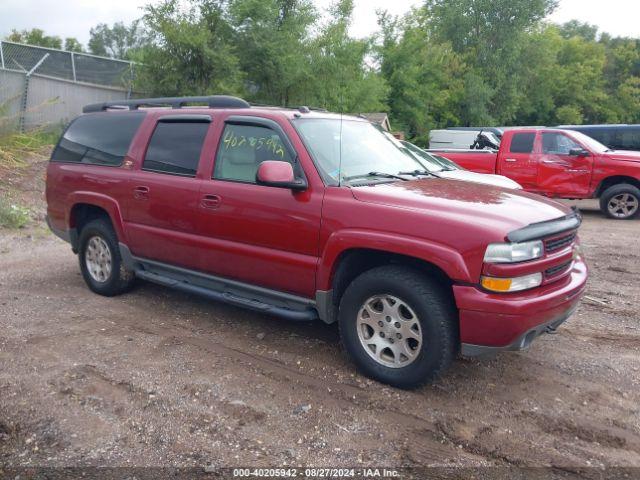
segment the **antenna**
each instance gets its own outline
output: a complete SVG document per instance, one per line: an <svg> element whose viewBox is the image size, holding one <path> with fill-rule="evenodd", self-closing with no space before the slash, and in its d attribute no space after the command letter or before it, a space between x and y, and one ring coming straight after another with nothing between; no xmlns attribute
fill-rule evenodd
<svg viewBox="0 0 640 480"><path fill-rule="evenodd" d="M340 118L339 141L339 154L338 177L338 186L342 186L341 163L342 165L342 153L343 131L343 112L344 108L343 97L343 91L341 91L340 96Z"/></svg>

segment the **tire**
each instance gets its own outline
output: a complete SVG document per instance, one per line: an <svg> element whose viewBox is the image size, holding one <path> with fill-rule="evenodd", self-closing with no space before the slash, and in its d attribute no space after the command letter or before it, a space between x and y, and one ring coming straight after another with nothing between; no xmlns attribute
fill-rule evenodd
<svg viewBox="0 0 640 480"><path fill-rule="evenodd" d="M100 218L91 221L82 228L79 238L79 250L78 254L80 267L85 282L92 291L103 296L114 296L125 292L131 288L135 280L134 272L125 268L123 264L119 249L117 236L109 220Z"/></svg>
<svg viewBox="0 0 640 480"><path fill-rule="evenodd" d="M640 213L640 189L630 184L617 184L606 189L600 196L600 208L602 212L610 218L620 220L627 220L638 217Z"/></svg>
<svg viewBox="0 0 640 480"><path fill-rule="evenodd" d="M433 380L443 373L454 360L459 350L459 341L457 312L450 296L437 282L415 270L401 266L381 266L363 273L348 286L340 302L338 317L342 343L349 356L363 374L376 380L400 388L414 388ZM371 326L372 321L378 325L377 329Z"/></svg>

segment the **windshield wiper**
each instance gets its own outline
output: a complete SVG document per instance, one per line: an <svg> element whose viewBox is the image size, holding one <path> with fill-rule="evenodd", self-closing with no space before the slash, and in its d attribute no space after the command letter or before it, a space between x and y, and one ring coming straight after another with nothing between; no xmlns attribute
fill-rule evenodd
<svg viewBox="0 0 640 480"><path fill-rule="evenodd" d="M343 178L346 182L355 179L362 178L377 177L397 179L404 181L408 181L409 180L399 175L396 175L383 172L372 171L364 174L355 175Z"/></svg>
<svg viewBox="0 0 640 480"><path fill-rule="evenodd" d="M431 171L423 170L416 169L416 170L404 172L399 172L399 175L406 175L417 176L421 175L432 176L437 178L441 178L440 176L435 173Z"/></svg>

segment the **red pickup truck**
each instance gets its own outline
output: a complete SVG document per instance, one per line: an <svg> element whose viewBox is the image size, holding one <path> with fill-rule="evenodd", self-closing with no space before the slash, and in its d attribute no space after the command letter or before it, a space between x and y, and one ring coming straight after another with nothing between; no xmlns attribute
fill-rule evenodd
<svg viewBox="0 0 640 480"><path fill-rule="evenodd" d="M432 150L471 171L504 175L519 183L525 190L555 198L583 199L600 198L600 208L608 217L616 219L632 219L640 214L640 152L611 150L590 137L576 131L540 128L524 128L505 131L498 151L486 150Z"/></svg>
<svg viewBox="0 0 640 480"><path fill-rule="evenodd" d="M538 335L555 330L575 309L585 288L587 269L578 249L579 214L560 204L524 192L442 178L430 172L369 123L359 118L300 109L257 108L236 97L217 96L134 100L88 106L68 127L52 154L47 176L48 225L57 235L71 243L87 286L98 294L110 296L126 292L137 278L293 320L339 322L343 346L361 371L376 379L400 387L414 387L442 373L458 353L473 355L526 348Z"/></svg>

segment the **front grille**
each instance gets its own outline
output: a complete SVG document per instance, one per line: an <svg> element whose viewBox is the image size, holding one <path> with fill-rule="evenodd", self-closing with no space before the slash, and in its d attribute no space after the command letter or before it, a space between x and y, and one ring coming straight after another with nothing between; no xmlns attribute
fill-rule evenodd
<svg viewBox="0 0 640 480"><path fill-rule="evenodd" d="M569 268L572 262L573 261L569 261L559 265L557 265L546 270L545 271L545 276L547 277L551 277L560 273L564 271L568 268Z"/></svg>
<svg viewBox="0 0 640 480"><path fill-rule="evenodd" d="M572 244L576 237L576 232L572 232L572 233L559 237L554 238L549 240L545 240L545 249L547 253L557 251L562 249Z"/></svg>

